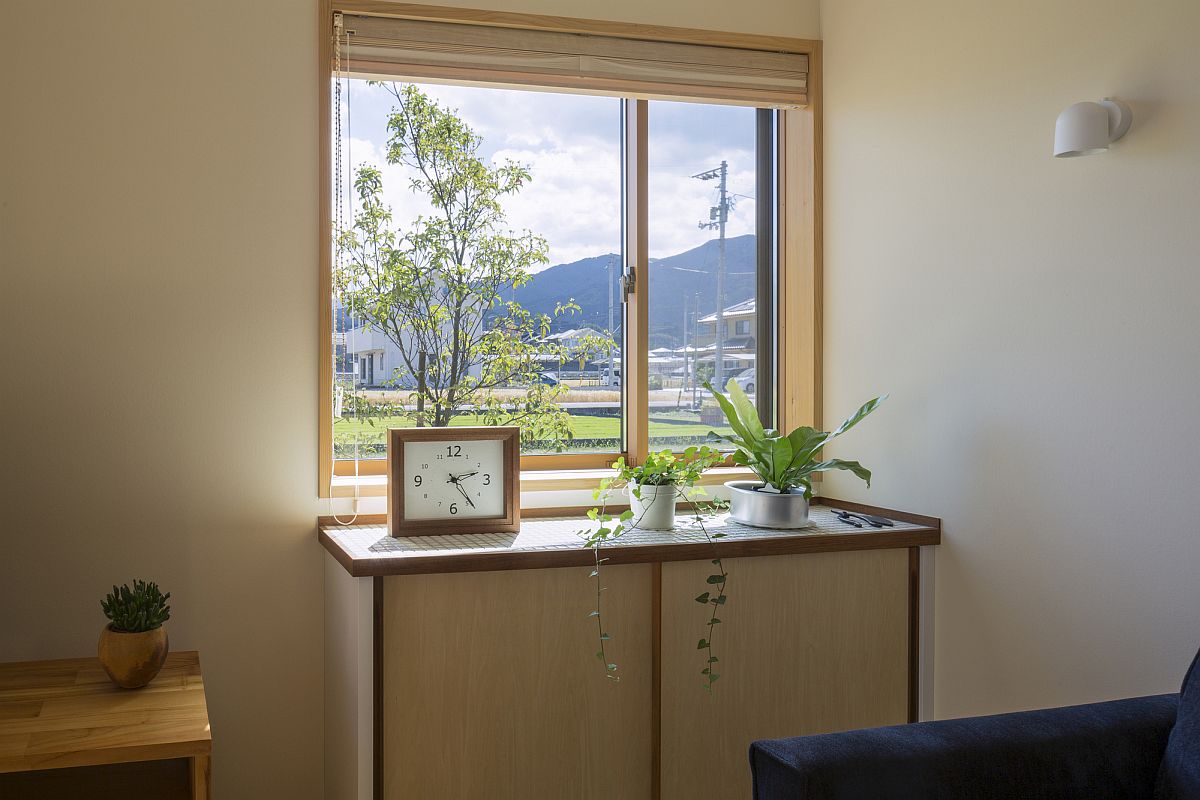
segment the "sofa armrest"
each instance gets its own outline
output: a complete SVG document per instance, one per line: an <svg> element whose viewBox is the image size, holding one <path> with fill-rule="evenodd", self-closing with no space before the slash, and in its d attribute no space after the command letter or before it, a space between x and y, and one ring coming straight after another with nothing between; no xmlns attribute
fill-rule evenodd
<svg viewBox="0 0 1200 800"><path fill-rule="evenodd" d="M755 800L895 800L915 798L926 800L997 800L1051 798L1058 800L1151 800L1157 773L1175 716L1179 696L1171 694L1068 707L755 742L750 750Z"/></svg>

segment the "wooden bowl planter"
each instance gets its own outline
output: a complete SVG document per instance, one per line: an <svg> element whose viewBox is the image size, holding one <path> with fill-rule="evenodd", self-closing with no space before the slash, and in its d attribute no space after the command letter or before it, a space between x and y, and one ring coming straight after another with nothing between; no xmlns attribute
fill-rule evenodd
<svg viewBox="0 0 1200 800"><path fill-rule="evenodd" d="M150 683L162 668L169 650L169 643L164 624L170 617L170 607L167 603L171 593L162 594L155 583L135 579L132 588L127 584L113 589L100 604L110 622L102 630L98 645L98 657L109 678L120 687L130 689L140 688Z"/></svg>
<svg viewBox="0 0 1200 800"><path fill-rule="evenodd" d="M98 656L101 664L112 681L122 688L133 689L144 687L156 677L165 662L169 649L168 635L165 626L142 632L115 631L110 623L101 632L98 647Z"/></svg>

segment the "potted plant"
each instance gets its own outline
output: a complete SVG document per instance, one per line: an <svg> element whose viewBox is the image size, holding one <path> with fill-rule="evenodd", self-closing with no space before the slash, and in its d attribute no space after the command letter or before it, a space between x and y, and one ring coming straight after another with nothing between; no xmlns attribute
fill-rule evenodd
<svg viewBox="0 0 1200 800"><path fill-rule="evenodd" d="M145 686L159 673L168 653L169 645L167 633L163 625L170 617L170 608L167 604L170 594L163 595L155 583L135 580L132 589L127 584L113 589L102 602L103 613L110 621L101 632L98 648L98 657L107 674L119 687L132 689Z"/></svg>
<svg viewBox="0 0 1200 800"><path fill-rule="evenodd" d="M674 527L676 500L683 499L687 489L694 485L704 470L721 460L720 454L706 447L688 449L685 453L677 455L669 450L647 454L643 464L629 467L621 457L615 463L616 475L602 484L602 491L624 486L628 493L632 515L628 526L650 530L670 530Z"/></svg>
<svg viewBox="0 0 1200 800"><path fill-rule="evenodd" d="M762 425L756 408L738 384L732 379L726 385L727 397L706 384L720 405L733 432L731 436L710 432L710 437L734 446L733 461L754 471L761 481L732 481L725 484L730 492L730 517L738 522L758 527L784 529L804 527L808 524L809 501L812 496L811 475L831 470L849 470L870 485L871 472L858 462L838 459L820 460L821 450L828 442L852 428L881 404L887 395L870 400L831 433L802 426L786 435Z"/></svg>

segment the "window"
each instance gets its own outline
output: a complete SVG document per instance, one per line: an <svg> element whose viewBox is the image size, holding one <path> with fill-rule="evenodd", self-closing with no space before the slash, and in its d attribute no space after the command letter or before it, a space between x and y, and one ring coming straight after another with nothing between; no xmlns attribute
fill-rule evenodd
<svg viewBox="0 0 1200 800"><path fill-rule="evenodd" d="M768 341L761 347L747 335L759 302L769 315L773 297L758 297L761 273L767 286L773 286L774 265L769 257L761 260L756 239L771 236L770 230L760 231L755 194L759 183L774 181L770 160L758 157L759 112L752 108L723 105L652 101L648 104L649 280L649 372L648 445L651 450L676 449L706 442L708 431L732 432L706 384L723 389L727 380L761 362L773 369L773 353ZM771 410L763 396L759 412L769 421ZM773 125L772 114L766 113L766 125Z"/></svg>
<svg viewBox="0 0 1200 800"><path fill-rule="evenodd" d="M382 472L386 428L411 425L520 424L523 468L597 467L653 449L683 449L726 425L705 383L759 374L745 385L765 420L815 418L815 401L790 396L776 409L777 388L802 380L814 390L816 315L804 284L778 272L776 263L791 257L800 277L816 274L815 238L783 225L779 206L791 196L805 215L812 211L816 170L810 170L812 113L777 109L806 99L809 47L799 42L793 57L779 41L737 36L737 48L671 43L600 34L557 39L562 22L520 16L522 31L500 21L497 28L462 23L462 10L453 24L369 16L334 23L329 47L336 67L326 127L330 153L328 217L337 218L322 279L329 288L329 335L321 388L335 412L321 427L323 464L360 459L353 469L334 463L333 474ZM545 73L546 53L579 47L578 76L559 66ZM788 302L814 326L780 326L777 304ZM474 46L481 64L438 56L438 47ZM651 70L655 97L674 84L679 99L634 99L652 84L636 70ZM497 37L506 37L504 69L486 63ZM776 371L784 353L796 354L798 362ZM794 170L779 174L788 154Z"/></svg>
<svg viewBox="0 0 1200 800"><path fill-rule="evenodd" d="M520 425L523 454L623 453L620 373L623 318L618 286L623 258L620 251L621 101L617 98L410 82L342 80L343 224L334 246L334 317L344 323L334 334L353 355L367 352L361 377L370 392L348 384L340 388L355 395L333 426L335 458L383 458L388 427L466 425Z"/></svg>

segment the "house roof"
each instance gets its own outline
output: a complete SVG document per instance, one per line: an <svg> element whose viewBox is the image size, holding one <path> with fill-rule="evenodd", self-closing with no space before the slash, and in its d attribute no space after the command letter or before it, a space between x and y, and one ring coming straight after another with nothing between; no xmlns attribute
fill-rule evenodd
<svg viewBox="0 0 1200 800"><path fill-rule="evenodd" d="M750 316L754 315L756 310L756 300L752 298L727 307L723 311L723 316L727 317ZM716 314L715 312L699 319L698 322L705 323L712 323L716 321Z"/></svg>

